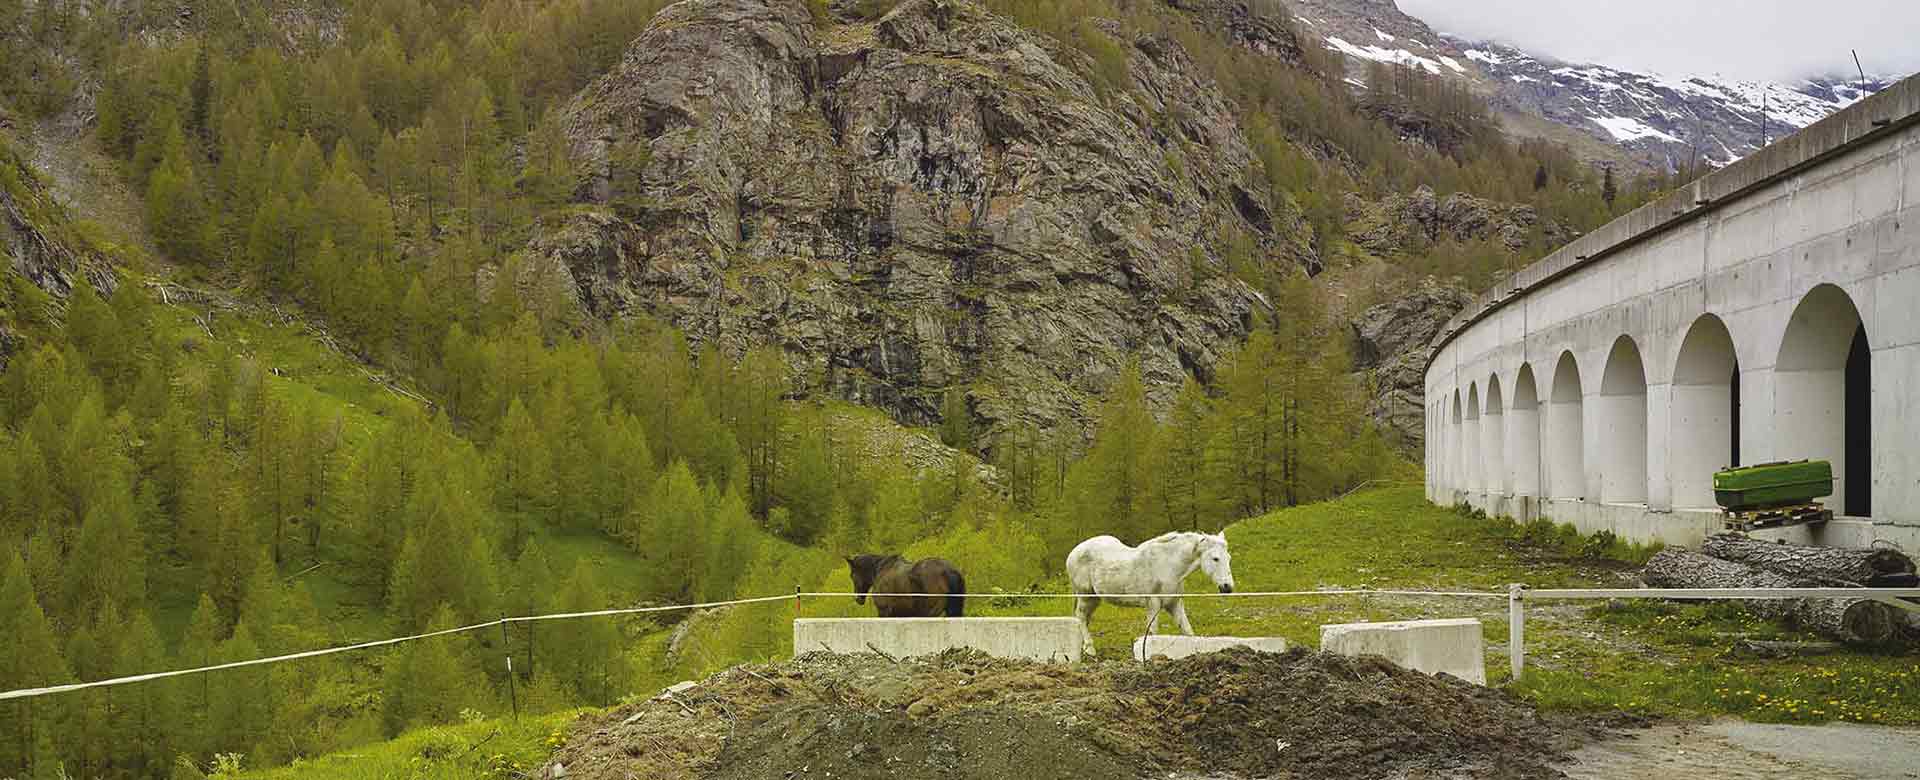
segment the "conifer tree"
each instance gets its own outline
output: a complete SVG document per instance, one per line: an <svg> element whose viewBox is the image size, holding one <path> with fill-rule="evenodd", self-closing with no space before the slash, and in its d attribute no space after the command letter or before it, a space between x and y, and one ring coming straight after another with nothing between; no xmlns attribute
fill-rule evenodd
<svg viewBox="0 0 1920 780"><path fill-rule="evenodd" d="M1147 402L1138 364L1129 365L1102 405L1093 445L1084 459L1074 465L1069 476L1069 494L1074 496L1080 527L1096 527L1102 524L1117 524L1122 538L1136 544L1149 536L1153 502L1153 451L1156 426Z"/></svg>
<svg viewBox="0 0 1920 780"><path fill-rule="evenodd" d="M940 431L942 442L950 447L962 450L973 450L974 444L971 417L964 391L957 389L949 389L943 396Z"/></svg>
<svg viewBox="0 0 1920 780"><path fill-rule="evenodd" d="M408 532L396 562L390 588L389 612L402 630L418 629L432 618L433 611L446 604L460 620L491 616L494 603L493 545L488 542L490 533L475 521L488 515L468 486L444 473L423 477L406 507Z"/></svg>
<svg viewBox="0 0 1920 780"><path fill-rule="evenodd" d="M461 711L477 703L480 698L474 694L475 686L484 677L472 660L470 641L465 635L455 634L410 642L399 647L387 668L384 686L384 720L389 736L415 726L453 722ZM432 611L424 623L426 633L458 627L459 621L452 606L442 605Z"/></svg>
<svg viewBox="0 0 1920 780"><path fill-rule="evenodd" d="M647 436L638 418L623 411L597 416L589 424L585 438L589 479L576 488L589 499L592 527L615 532L624 513L635 497L645 495L656 477L653 457Z"/></svg>
<svg viewBox="0 0 1920 780"><path fill-rule="evenodd" d="M145 601L147 564L145 546L139 527L131 490L119 481L103 500L90 508L69 556L64 603L75 609L90 611L106 608L129 613Z"/></svg>
<svg viewBox="0 0 1920 780"><path fill-rule="evenodd" d="M547 631L542 651L545 660L541 673L562 683L583 701L596 704L610 703L625 691L628 678L625 659L620 651L622 642L619 629L613 618L584 618L563 631ZM567 613L607 609L608 600L590 561L580 560L557 597L555 607Z"/></svg>
<svg viewBox="0 0 1920 780"><path fill-rule="evenodd" d="M1217 518L1214 474L1209 452L1212 436L1212 404L1203 387L1192 378L1187 377L1170 413L1168 424L1162 429L1157 448L1158 464L1154 469L1159 481L1155 491L1160 500L1165 530L1200 530L1213 526Z"/></svg>
<svg viewBox="0 0 1920 780"><path fill-rule="evenodd" d="M769 528L797 544L810 544L824 531L835 500L833 455L826 441L827 427L831 424L819 410L810 410L794 420L794 428L786 438L786 460L775 484L777 501L786 511L785 526Z"/></svg>
<svg viewBox="0 0 1920 780"><path fill-rule="evenodd" d="M210 755L217 744L209 714L214 701L214 680L211 675L202 674L177 681L175 691L179 693L181 719L177 739L180 748L188 753L201 756ZM180 646L179 661L183 666L200 667L217 663L219 645L226 634L225 625L218 608L210 596L203 593L190 619L187 632Z"/></svg>
<svg viewBox="0 0 1920 780"><path fill-rule="evenodd" d="M779 354L772 349L761 347L749 351L734 373L738 381L718 380L730 384L737 384L735 432L747 465L748 481L747 489L754 511L763 515L772 507L774 481L781 466L779 455L782 442L780 436L785 416L782 398L787 389L787 366Z"/></svg>
<svg viewBox="0 0 1920 780"><path fill-rule="evenodd" d="M1284 420L1280 373L1286 369L1271 330L1263 324L1256 327L1244 344L1225 359L1219 373L1222 397L1218 407L1215 461L1222 473L1215 483L1224 486L1237 514L1243 517L1259 515L1278 505L1282 493L1278 462L1280 457Z"/></svg>
<svg viewBox="0 0 1920 780"><path fill-rule="evenodd" d="M699 577L705 569L704 554L707 540L704 531L706 502L699 483L684 461L675 461L657 479L646 499L631 508L621 536L629 546L647 556L656 572L655 593L669 600L683 599L698 592Z"/></svg>
<svg viewBox="0 0 1920 780"><path fill-rule="evenodd" d="M521 400L516 397L510 401L500 434L493 447L492 469L498 488L496 495L501 512L509 526L508 553L516 552L535 526L551 517L557 504L558 492L553 460L540 427L536 425Z"/></svg>
<svg viewBox="0 0 1920 780"><path fill-rule="evenodd" d="M718 601L733 597L735 582L751 565L755 551L756 527L745 498L736 490L721 490L708 486L709 502L706 548L707 564L706 578L702 585L701 598L706 601Z"/></svg>
<svg viewBox="0 0 1920 780"><path fill-rule="evenodd" d="M61 703L70 713L70 743L63 757L70 770L82 777L107 775L115 724L109 700L110 692L105 690L80 691ZM119 629L117 613L109 606L90 619L81 621L67 633L66 656L78 680L96 680L110 677L113 658L117 651L116 635Z"/></svg>
<svg viewBox="0 0 1920 780"><path fill-rule="evenodd" d="M268 671L263 665L208 673L213 677L207 717L216 752L256 753L256 747L272 720L271 703L276 693L269 684ZM263 655L250 626L243 621L236 624L232 633L214 652L215 663L229 663L257 658Z"/></svg>
<svg viewBox="0 0 1920 780"><path fill-rule="evenodd" d="M163 680L139 683L124 687L116 695L118 733L115 739L124 749L117 751L126 758L128 769L136 776L158 775L172 754L173 734L178 725L178 689L183 683ZM127 676L174 668L157 630L145 611L135 611L127 621L112 669L113 676Z"/></svg>
<svg viewBox="0 0 1920 780"><path fill-rule="evenodd" d="M146 192L146 213L150 230L161 249L179 261L208 264L215 258L209 256L207 211L192 162L189 158L185 138L175 123L162 146L158 163L149 180Z"/></svg>
<svg viewBox="0 0 1920 780"><path fill-rule="evenodd" d="M0 576L0 689L30 688L67 682L71 679L64 655L50 623L41 608L24 563L17 553L8 552ZM62 725L61 703L50 699L20 699L0 704L0 771L23 777L51 776L55 768L57 733Z"/></svg>

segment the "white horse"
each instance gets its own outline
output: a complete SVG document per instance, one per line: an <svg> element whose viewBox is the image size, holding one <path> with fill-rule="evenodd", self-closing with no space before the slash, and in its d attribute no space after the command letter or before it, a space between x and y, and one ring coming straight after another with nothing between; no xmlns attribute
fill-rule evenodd
<svg viewBox="0 0 1920 780"><path fill-rule="evenodd" d="M1149 612L1147 634L1153 634L1161 610L1172 614L1184 634L1195 634L1180 597L1183 580L1196 569L1204 570L1222 593L1231 593L1235 586L1226 536L1187 532L1171 532L1130 548L1114 536L1099 536L1082 542L1070 552L1065 565L1074 591L1077 595L1076 614L1083 626L1087 654L1093 653L1089 618L1102 600L1130 606L1145 606ZM1129 597L1115 598L1100 594L1125 594Z"/></svg>

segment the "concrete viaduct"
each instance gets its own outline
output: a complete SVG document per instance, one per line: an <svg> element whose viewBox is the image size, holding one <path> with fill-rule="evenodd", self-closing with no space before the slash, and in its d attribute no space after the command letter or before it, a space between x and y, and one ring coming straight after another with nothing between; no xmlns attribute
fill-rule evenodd
<svg viewBox="0 0 1920 780"><path fill-rule="evenodd" d="M1808 458L1831 460L1837 481L1827 505L1844 517L1822 529L1779 532L1799 542L1861 547L1883 539L1920 553L1920 217L1920 77L1909 79L1598 229L1499 283L1449 323L1432 345L1425 377L1427 497L1438 504L1468 503L1491 514L1525 520L1544 516L1591 532L1608 529L1630 540L1692 545L1721 526L1710 475L1725 466Z"/></svg>

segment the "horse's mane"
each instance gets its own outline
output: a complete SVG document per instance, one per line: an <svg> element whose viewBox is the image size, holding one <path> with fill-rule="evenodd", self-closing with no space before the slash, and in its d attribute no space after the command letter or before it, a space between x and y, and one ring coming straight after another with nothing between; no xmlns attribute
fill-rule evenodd
<svg viewBox="0 0 1920 780"><path fill-rule="evenodd" d="M899 554L865 554L848 559L850 563L872 570L877 573L895 561L904 561L904 557Z"/></svg>
<svg viewBox="0 0 1920 780"><path fill-rule="evenodd" d="M1212 538L1212 535L1191 531L1170 531L1141 543L1141 548L1150 545L1167 543L1184 540L1191 537L1196 537L1202 539Z"/></svg>
<svg viewBox="0 0 1920 780"><path fill-rule="evenodd" d="M1143 548L1149 544L1167 544L1167 542L1182 542L1191 538L1206 538L1207 534L1203 534L1197 530L1168 530L1170 531L1140 543Z"/></svg>

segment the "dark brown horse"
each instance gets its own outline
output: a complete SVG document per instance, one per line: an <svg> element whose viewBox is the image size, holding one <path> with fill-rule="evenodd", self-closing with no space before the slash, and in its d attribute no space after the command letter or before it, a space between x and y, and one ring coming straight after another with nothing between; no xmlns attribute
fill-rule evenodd
<svg viewBox="0 0 1920 780"><path fill-rule="evenodd" d="M943 614L948 617L961 617L964 613L965 582L960 572L944 559L931 558L912 563L897 555L862 555L847 559L855 588L857 604L865 604L866 594L932 594L921 596L874 595L873 599L880 617L934 617Z"/></svg>

